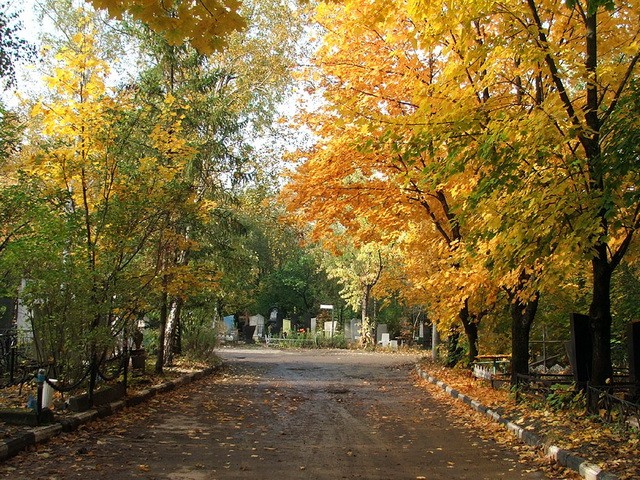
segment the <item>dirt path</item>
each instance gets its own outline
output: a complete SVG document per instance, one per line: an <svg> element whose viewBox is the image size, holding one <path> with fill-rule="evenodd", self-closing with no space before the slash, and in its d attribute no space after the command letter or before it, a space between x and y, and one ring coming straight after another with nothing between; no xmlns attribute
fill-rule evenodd
<svg viewBox="0 0 640 480"><path fill-rule="evenodd" d="M122 478L163 479L391 479L547 479L541 472L529 472L514 453L449 421L447 408L440 405L423 390L414 387L411 372L415 358L404 355L376 354L346 351L280 351L271 349L253 348L249 349L224 349L219 352L229 363L223 374L209 377L103 420L86 425L80 431L57 438L33 452L26 452L0 465L0 477L16 479L57 479L88 478L92 480Z"/></svg>

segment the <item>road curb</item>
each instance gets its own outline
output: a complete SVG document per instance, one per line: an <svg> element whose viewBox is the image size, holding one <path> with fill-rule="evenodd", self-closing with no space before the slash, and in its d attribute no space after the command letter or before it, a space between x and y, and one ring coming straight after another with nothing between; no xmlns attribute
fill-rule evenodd
<svg viewBox="0 0 640 480"><path fill-rule="evenodd" d="M45 442L58 435L76 430L82 425L99 418L105 418L127 407L138 405L148 400L157 394L166 392L187 384L191 383L215 372L220 367L209 367L202 370L184 375L173 380L151 387L132 396L128 396L123 399L82 412L60 418L53 424L37 427L28 432L20 434L14 438L7 439L0 441L0 462L16 455L22 451L39 443Z"/></svg>
<svg viewBox="0 0 640 480"><path fill-rule="evenodd" d="M553 460L557 463L578 473L586 480L619 480L618 476L604 471L600 467L573 453L553 445L547 445L542 437L523 428L477 401L459 392L431 375L416 365L417 374L425 380L441 388L453 398L461 401L473 409L485 415L503 426L524 443L531 446L542 448L546 457Z"/></svg>

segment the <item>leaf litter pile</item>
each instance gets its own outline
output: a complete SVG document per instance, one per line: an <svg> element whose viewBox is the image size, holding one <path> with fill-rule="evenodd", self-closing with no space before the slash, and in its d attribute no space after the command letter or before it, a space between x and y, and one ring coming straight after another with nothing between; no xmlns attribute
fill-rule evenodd
<svg viewBox="0 0 640 480"><path fill-rule="evenodd" d="M543 438L546 444L568 450L623 480L640 479L640 432L632 427L624 427L618 424L607 424L587 414L584 408L554 409L543 402L521 401L516 403L515 397L509 390L492 388L488 382L474 378L469 370L444 367L424 358L421 363L423 370L464 394L476 400L523 428ZM555 478L583 478L578 474L559 467L542 456L540 449L515 441L515 437L502 426L458 400L454 399L438 387L416 376L417 384L433 392L441 401L449 403L456 413L455 417L462 423L478 425L479 434L490 436L500 443L513 445L519 452L522 458L542 467Z"/></svg>

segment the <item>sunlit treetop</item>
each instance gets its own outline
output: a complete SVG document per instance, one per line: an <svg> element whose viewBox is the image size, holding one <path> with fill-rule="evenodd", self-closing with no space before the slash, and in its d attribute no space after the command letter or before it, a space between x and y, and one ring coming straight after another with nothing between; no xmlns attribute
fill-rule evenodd
<svg viewBox="0 0 640 480"><path fill-rule="evenodd" d="M176 45L188 42L202 54L209 54L224 47L226 43L226 36L232 32L245 28L246 22L238 12L241 6L240 2L235 0L88 0L97 8L106 9L112 17L120 19L126 12L134 18L145 23L155 31L165 36L169 43Z"/></svg>

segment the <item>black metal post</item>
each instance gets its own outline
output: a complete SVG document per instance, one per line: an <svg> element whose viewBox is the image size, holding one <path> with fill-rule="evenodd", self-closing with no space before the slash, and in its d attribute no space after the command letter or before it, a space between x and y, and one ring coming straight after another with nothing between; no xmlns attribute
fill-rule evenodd
<svg viewBox="0 0 640 480"><path fill-rule="evenodd" d="M16 342L12 342L10 353L9 370L10 368L10 384L13 385L15 381L15 376L17 347L15 343Z"/></svg>
<svg viewBox="0 0 640 480"><path fill-rule="evenodd" d="M46 374L44 369L39 369L37 375L36 374L37 392L36 409L37 423L40 424L42 410L43 392L44 383L46 379Z"/></svg>

